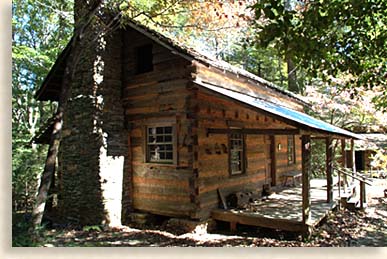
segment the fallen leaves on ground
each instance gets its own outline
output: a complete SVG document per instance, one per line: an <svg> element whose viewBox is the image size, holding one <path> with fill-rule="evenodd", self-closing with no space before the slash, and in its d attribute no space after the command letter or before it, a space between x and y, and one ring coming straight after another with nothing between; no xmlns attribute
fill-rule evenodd
<svg viewBox="0 0 387 259"><path fill-rule="evenodd" d="M226 230L215 233L189 233L181 234L169 229L163 229L163 226L149 226L140 228L130 227L124 227L101 230L101 231L92 229L88 231L82 230L48 230L45 234L47 240L52 240L46 243L42 246L103 246L146 247L172 247L176 246L183 247L260 247L264 246L269 247L296 247L311 246L328 247L363 246L387 246L387 199L379 195L371 195L368 199L369 204L368 208L363 211L352 212L347 210L338 210L330 214L325 222L320 225L315 231L313 235L307 239L303 239L301 236L290 233L244 226L239 226L238 233L231 233Z"/></svg>

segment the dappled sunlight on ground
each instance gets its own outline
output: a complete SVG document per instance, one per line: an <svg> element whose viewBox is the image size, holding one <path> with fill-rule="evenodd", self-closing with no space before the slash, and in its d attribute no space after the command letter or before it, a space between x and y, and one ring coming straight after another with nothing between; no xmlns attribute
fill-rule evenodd
<svg viewBox="0 0 387 259"><path fill-rule="evenodd" d="M202 231L180 234L172 229L168 229L165 224L150 226L125 226L117 228L103 229L96 227L83 228L82 230L64 229L51 229L43 232L41 242L37 245L47 247L97 247L102 246L107 247L111 246L126 247L195 247L199 246L208 247L253 247L264 246L273 247L280 246L284 247L319 246L387 246L387 200L384 196L383 190L387 188L387 180L379 180L373 182L375 186L367 189L367 195L368 207L363 211L352 212L345 210L339 210L328 215L326 221L316 228L314 233L309 239L304 239L293 233L240 225L235 233L230 232L227 224L223 229L220 223L217 232L209 233ZM283 202L282 206L287 202L295 202L300 199L295 195Z"/></svg>

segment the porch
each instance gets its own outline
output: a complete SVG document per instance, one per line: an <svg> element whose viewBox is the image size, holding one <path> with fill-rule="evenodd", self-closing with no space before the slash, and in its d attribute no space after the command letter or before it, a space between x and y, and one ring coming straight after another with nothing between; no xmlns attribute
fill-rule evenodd
<svg viewBox="0 0 387 259"><path fill-rule="evenodd" d="M337 184L333 185L333 198L331 202L327 202L327 179L312 179L310 182L310 216L308 222L303 222L302 187L301 185L293 187L280 187L272 194L266 198L249 204L246 209L231 209L227 210L221 209L212 210L212 219L229 222L231 230L235 230L237 224L241 224L298 232L307 232L311 227L315 227L325 218L329 211L333 210L337 206L339 199L339 189ZM338 183L335 178L333 183ZM343 194L343 187L340 192Z"/></svg>

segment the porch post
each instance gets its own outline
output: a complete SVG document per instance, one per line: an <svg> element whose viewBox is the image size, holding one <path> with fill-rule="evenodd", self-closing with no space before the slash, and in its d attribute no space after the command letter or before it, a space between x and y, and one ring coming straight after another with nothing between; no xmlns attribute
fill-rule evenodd
<svg viewBox="0 0 387 259"><path fill-rule="evenodd" d="M326 167L327 187L327 202L329 203L333 201L333 177L332 173L333 169L333 150L332 139L331 137L327 137L326 140Z"/></svg>
<svg viewBox="0 0 387 259"><path fill-rule="evenodd" d="M342 166L343 168L347 168L347 158L345 149L346 143L346 139L341 139L341 151L342 159L341 163L342 161Z"/></svg>
<svg viewBox="0 0 387 259"><path fill-rule="evenodd" d="M356 175L356 163L355 152L354 143L354 139L351 139L351 149L352 161L352 165L353 175Z"/></svg>
<svg viewBox="0 0 387 259"><path fill-rule="evenodd" d="M303 223L307 223L309 221L310 217L310 204L311 206L310 197L310 182L311 160L311 139L310 135L302 135L302 221Z"/></svg>

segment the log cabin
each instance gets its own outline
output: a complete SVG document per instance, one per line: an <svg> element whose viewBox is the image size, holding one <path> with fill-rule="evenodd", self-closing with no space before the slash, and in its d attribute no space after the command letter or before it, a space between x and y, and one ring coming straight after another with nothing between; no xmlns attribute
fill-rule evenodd
<svg viewBox="0 0 387 259"><path fill-rule="evenodd" d="M356 171L370 172L374 170L377 174L378 171L384 172L382 166L378 164L375 157L378 152L385 153L387 152L387 135L381 132L382 133L358 133L364 140L357 141L353 147L348 147L348 150L346 150L347 158L347 168L351 168L355 167ZM352 155L354 151L355 155L355 166L352 159Z"/></svg>
<svg viewBox="0 0 387 259"><path fill-rule="evenodd" d="M358 135L308 116L304 111L308 104L298 96L244 70L200 53L137 23L129 22L125 28L117 30L95 43L95 49L88 47L77 68L67 109L63 122L62 136L53 188L57 196L57 209L63 217L83 225L102 224L117 225L129 223L135 214L142 213L169 217L200 223L216 217L215 209L227 209L227 197L236 193L253 193L259 198L265 190L282 185L288 176L300 176L302 184L302 222L305 226L310 217L310 174L310 143L312 138L326 138L328 145L334 139L357 139ZM35 97L41 101L58 101L67 58L72 49L70 43L59 56ZM39 143L47 143L51 129L49 124L35 140ZM332 201L332 169L327 169L328 186L327 201ZM233 222L244 223L237 220L228 220Z"/></svg>

